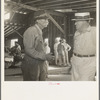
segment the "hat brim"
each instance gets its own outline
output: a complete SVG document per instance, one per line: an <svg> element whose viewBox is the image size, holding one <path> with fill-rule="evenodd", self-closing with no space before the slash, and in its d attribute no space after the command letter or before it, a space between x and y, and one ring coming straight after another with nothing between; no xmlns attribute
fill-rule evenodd
<svg viewBox="0 0 100 100"><path fill-rule="evenodd" d="M89 20L93 20L93 18L88 18L86 19L72 19L72 21L82 21Z"/></svg>

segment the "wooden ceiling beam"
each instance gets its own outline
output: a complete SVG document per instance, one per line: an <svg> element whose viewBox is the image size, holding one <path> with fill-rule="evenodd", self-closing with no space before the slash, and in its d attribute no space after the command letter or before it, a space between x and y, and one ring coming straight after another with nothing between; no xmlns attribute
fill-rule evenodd
<svg viewBox="0 0 100 100"><path fill-rule="evenodd" d="M5 27L4 25L4 30L6 30L9 26L10 25L6 25Z"/></svg>
<svg viewBox="0 0 100 100"><path fill-rule="evenodd" d="M15 32L12 28L12 30L8 32L5 36L6 37L14 33ZM18 30L22 27L18 27L18 28L15 29Z"/></svg>
<svg viewBox="0 0 100 100"><path fill-rule="evenodd" d="M32 10L36 11L39 10L41 10L34 7L29 6L22 4L10 1L6 3L8 3L14 5L16 5L23 8ZM65 32L64 31L60 26L52 17L49 13L51 12L48 12L47 14L50 19L57 27L64 35ZM19 34L16 30L14 31L18 34Z"/></svg>
<svg viewBox="0 0 100 100"><path fill-rule="evenodd" d="M9 34L14 30L10 28L11 29L4 33L6 34L4 34L5 36ZM15 29L17 29L16 27Z"/></svg>
<svg viewBox="0 0 100 100"><path fill-rule="evenodd" d="M23 37L18 31L19 30L13 29L15 33L17 33L20 37L24 38Z"/></svg>
<svg viewBox="0 0 100 100"><path fill-rule="evenodd" d="M12 33L13 29L10 30L4 34L6 36Z"/></svg>
<svg viewBox="0 0 100 100"><path fill-rule="evenodd" d="M84 7L72 8L73 9L78 10L79 9L84 9L89 8L93 9L91 8L96 8L96 5L92 6L88 6Z"/></svg>
<svg viewBox="0 0 100 100"><path fill-rule="evenodd" d="M44 5L42 9L64 9L71 8L78 7L82 6L80 7L85 6L97 5L96 4L96 2L92 2L90 3L85 3L87 4L82 3L77 5L78 4L68 5L63 6L59 6L55 7L57 6L51 7L51 8L47 6L48 7L44 7Z"/></svg>
<svg viewBox="0 0 100 100"><path fill-rule="evenodd" d="M80 9L76 11L83 12L85 11L86 12L92 12L96 11L96 8L91 8L93 9L89 8L91 9L87 8L89 9Z"/></svg>
<svg viewBox="0 0 100 100"><path fill-rule="evenodd" d="M12 5L20 6L20 7L34 11L36 11L41 10L41 9L29 6L22 4L10 1L8 2L9 1L5 2L8 3ZM54 15L65 16L64 14L54 11L55 12L51 11L49 11L47 12ZM43 10L43 9L42 8L42 10Z"/></svg>
<svg viewBox="0 0 100 100"><path fill-rule="evenodd" d="M39 8L44 7L46 6L47 8L47 6L50 7L63 5L69 4L68 5L77 3L81 3L89 0L79 0L77 1L72 1L61 3L54 3L50 5L42 5L38 4L39 6ZM33 4L33 6L34 6L34 5Z"/></svg>
<svg viewBox="0 0 100 100"><path fill-rule="evenodd" d="M47 13L53 15L64 17L66 16L66 15L60 12L55 11L51 10L47 10Z"/></svg>
<svg viewBox="0 0 100 100"><path fill-rule="evenodd" d="M32 1L29 1L22 4L31 4L37 2L42 1L44 0L36 0Z"/></svg>
<svg viewBox="0 0 100 100"><path fill-rule="evenodd" d="M74 11L75 9L75 11L79 9L81 9L92 8L90 9L95 8L97 7L94 5L92 6L88 6L84 7L86 6L80 7L76 7L72 8L74 7L70 8L65 7L67 8L59 8L61 9L54 8L52 8L56 10L60 10L63 9L61 10L66 9L72 9ZM47 10L48 10L48 9L47 8ZM50 10L50 9L49 8L49 10ZM52 10L53 9L51 9L51 10ZM66 12L67 12L67 11L66 10Z"/></svg>
<svg viewBox="0 0 100 100"><path fill-rule="evenodd" d="M4 29L4 33L5 33L11 29L10 26L6 29Z"/></svg>
<svg viewBox="0 0 100 100"><path fill-rule="evenodd" d="M35 11L41 10L38 8L29 6L24 4L18 3L11 1L5 1L5 3L16 6L27 9Z"/></svg>
<svg viewBox="0 0 100 100"><path fill-rule="evenodd" d="M54 3L68 2L69 0L68 1L65 0L53 0L51 1L51 0L48 1L45 1L45 2L43 1L42 3L39 3L39 4L34 4L35 6L38 6L38 5L48 5L48 4L52 4L53 3L54 4ZM71 0L70 0L71 1Z"/></svg>
<svg viewBox="0 0 100 100"><path fill-rule="evenodd" d="M11 30L11 26L10 25L8 29L4 31L4 32L6 36L7 32ZM17 28L19 27L15 27L13 28Z"/></svg>
<svg viewBox="0 0 100 100"><path fill-rule="evenodd" d="M51 1L52 0L48 1L44 1L46 2L43 1L42 3L37 3L32 5L39 6L52 5L57 4L61 5L64 4L69 3L75 1L73 0L55 0ZM87 0L75 0L80 2L83 1L89 1Z"/></svg>
<svg viewBox="0 0 100 100"><path fill-rule="evenodd" d="M37 1L32 1L23 3L24 5L37 2L38 1L42 1L40 0L35 0ZM18 10L22 8L22 5L21 7L19 6L16 7L12 10ZM30 9L29 8L29 10L30 10Z"/></svg>
<svg viewBox="0 0 100 100"><path fill-rule="evenodd" d="M4 30L5 35L8 31L12 30L11 29L10 26L8 29Z"/></svg>

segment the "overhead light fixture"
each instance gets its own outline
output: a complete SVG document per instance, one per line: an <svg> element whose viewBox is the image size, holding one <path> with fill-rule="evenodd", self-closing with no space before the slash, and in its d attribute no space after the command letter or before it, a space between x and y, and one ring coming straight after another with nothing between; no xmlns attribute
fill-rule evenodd
<svg viewBox="0 0 100 100"><path fill-rule="evenodd" d="M14 23L14 25L17 25L17 23Z"/></svg>
<svg viewBox="0 0 100 100"><path fill-rule="evenodd" d="M18 13L18 11L14 11L17 13Z"/></svg>
<svg viewBox="0 0 100 100"><path fill-rule="evenodd" d="M9 23L12 25L14 23Z"/></svg>
<svg viewBox="0 0 100 100"><path fill-rule="evenodd" d="M25 12L22 14L27 14L27 12Z"/></svg>
<svg viewBox="0 0 100 100"><path fill-rule="evenodd" d="M58 9L60 10L56 10L54 11L63 12L75 12L77 10L67 9Z"/></svg>
<svg viewBox="0 0 100 100"><path fill-rule="evenodd" d="M21 11L18 13L23 14L23 12Z"/></svg>

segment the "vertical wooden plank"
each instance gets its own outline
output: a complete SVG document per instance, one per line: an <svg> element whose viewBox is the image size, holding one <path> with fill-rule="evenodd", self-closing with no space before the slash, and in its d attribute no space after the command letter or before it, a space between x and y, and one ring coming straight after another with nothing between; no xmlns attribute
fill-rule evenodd
<svg viewBox="0 0 100 100"><path fill-rule="evenodd" d="M67 29L67 17L64 17L64 31L65 33L64 36L66 40L68 36Z"/></svg>

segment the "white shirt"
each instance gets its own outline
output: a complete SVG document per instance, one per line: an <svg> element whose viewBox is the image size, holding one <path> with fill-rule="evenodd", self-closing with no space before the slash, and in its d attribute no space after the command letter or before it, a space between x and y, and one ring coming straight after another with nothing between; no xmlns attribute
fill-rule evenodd
<svg viewBox="0 0 100 100"><path fill-rule="evenodd" d="M96 54L96 28L94 27L90 27L90 25L84 33L79 33L77 30L74 37L74 48L73 52L78 54L85 55L89 55Z"/></svg>

